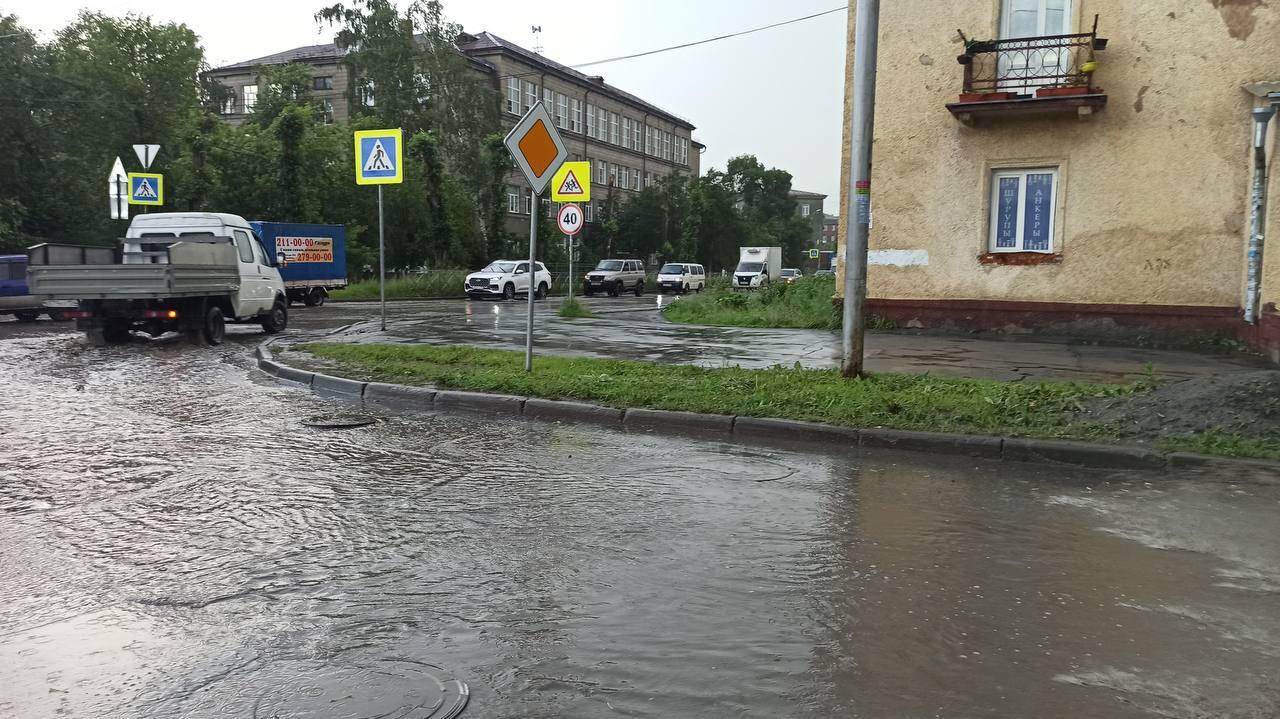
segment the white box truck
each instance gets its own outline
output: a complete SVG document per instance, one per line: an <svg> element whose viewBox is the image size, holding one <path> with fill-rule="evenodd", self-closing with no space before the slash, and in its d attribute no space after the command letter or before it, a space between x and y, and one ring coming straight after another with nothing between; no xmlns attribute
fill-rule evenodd
<svg viewBox="0 0 1280 719"><path fill-rule="evenodd" d="M739 262L733 276L732 286L735 290L757 288L774 280L779 279L782 265L782 251L780 247L741 247Z"/></svg>

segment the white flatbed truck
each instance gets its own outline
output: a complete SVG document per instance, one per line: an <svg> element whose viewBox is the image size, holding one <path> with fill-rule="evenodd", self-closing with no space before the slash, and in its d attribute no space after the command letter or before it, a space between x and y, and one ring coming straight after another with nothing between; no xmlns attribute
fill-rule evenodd
<svg viewBox="0 0 1280 719"><path fill-rule="evenodd" d="M213 345L223 342L226 323L259 324L271 335L285 330L288 318L286 293L275 258L268 255L249 223L239 216L219 213L154 213L135 217L118 247L42 244L28 249L28 284L32 294L48 300L76 300L77 308L65 314L75 319L92 345L126 342L135 330L155 336L176 330L193 340Z"/></svg>

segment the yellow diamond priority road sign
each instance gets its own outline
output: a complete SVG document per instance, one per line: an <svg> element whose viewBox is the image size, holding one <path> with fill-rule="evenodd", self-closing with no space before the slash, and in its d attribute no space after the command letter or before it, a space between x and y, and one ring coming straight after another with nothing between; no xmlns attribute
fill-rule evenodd
<svg viewBox="0 0 1280 719"><path fill-rule="evenodd" d="M527 112L506 137L505 144L535 193L542 194L568 155L567 148L556 130L553 119L542 103L538 102Z"/></svg>
<svg viewBox="0 0 1280 719"><path fill-rule="evenodd" d="M555 174L551 183L553 201L564 203L590 202L591 175L591 162L565 162Z"/></svg>

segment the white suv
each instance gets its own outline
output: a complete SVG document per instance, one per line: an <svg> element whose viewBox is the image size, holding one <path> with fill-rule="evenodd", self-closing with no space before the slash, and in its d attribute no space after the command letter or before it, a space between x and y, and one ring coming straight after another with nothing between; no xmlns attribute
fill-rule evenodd
<svg viewBox="0 0 1280 719"><path fill-rule="evenodd" d="M600 261L595 269L585 275L583 283L583 293L589 297L597 292L605 292L614 297L626 291L633 291L637 297L643 295L646 274L641 260L605 259Z"/></svg>
<svg viewBox="0 0 1280 719"><path fill-rule="evenodd" d="M469 274L464 281L464 291L468 297L475 299L486 297L501 297L508 300L514 299L517 294L528 294L530 287L529 261L498 260L491 263L480 271ZM541 262L536 262L536 271L533 276L534 298L539 299L546 297L552 284L551 274Z"/></svg>

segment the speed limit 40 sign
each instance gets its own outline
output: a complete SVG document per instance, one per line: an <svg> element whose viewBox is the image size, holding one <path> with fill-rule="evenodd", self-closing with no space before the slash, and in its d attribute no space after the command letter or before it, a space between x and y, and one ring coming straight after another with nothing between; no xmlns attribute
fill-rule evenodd
<svg viewBox="0 0 1280 719"><path fill-rule="evenodd" d="M559 211L557 218L558 225L561 232L566 235L575 235L581 231L585 220L584 215L580 207L575 204L565 204Z"/></svg>

